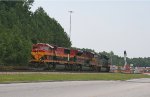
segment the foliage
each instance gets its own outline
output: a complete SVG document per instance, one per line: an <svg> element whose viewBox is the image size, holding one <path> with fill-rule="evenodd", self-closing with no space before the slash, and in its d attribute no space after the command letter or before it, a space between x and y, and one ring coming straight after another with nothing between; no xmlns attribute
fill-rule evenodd
<svg viewBox="0 0 150 97"><path fill-rule="evenodd" d="M49 17L42 7L40 7L34 12L33 17L33 29L34 27L33 32L35 33L32 33L34 37L32 37L32 41L33 43L40 42L44 42L46 43L58 45L58 46L69 47L71 46L71 43L69 37L68 37L66 32L64 32L64 30L58 22L54 19Z"/></svg>
<svg viewBox="0 0 150 97"><path fill-rule="evenodd" d="M41 7L36 10L35 12L31 12L30 10L33 2L35 1L31 0L24 0L16 1L4 0L6 1L0 0L0 56L0 65L4 64L7 65L18 65L23 64L21 65L28 63L28 62L30 58L31 47L33 43L42 42L44 43L55 44L59 46L70 47L71 45L70 39L68 37L66 33L59 23L54 19L49 17L45 11Z"/></svg>

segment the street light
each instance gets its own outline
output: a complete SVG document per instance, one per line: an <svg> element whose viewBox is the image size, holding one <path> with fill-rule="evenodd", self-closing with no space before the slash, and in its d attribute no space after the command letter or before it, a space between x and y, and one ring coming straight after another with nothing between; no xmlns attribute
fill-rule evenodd
<svg viewBox="0 0 150 97"><path fill-rule="evenodd" d="M69 37L71 41L71 14L74 12L72 11L68 11L70 14L70 25L69 34L70 34Z"/></svg>
<svg viewBox="0 0 150 97"><path fill-rule="evenodd" d="M70 23L69 36L71 42L71 14L74 12L72 11L68 11L70 14ZM70 53L68 53L68 63L70 60ZM71 48L70 49L71 51ZM72 66L72 65L71 64L71 66Z"/></svg>

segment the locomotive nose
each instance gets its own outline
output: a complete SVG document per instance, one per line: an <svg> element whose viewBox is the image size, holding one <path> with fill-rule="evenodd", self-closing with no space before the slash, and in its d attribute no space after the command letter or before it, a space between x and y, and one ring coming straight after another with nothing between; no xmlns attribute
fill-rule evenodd
<svg viewBox="0 0 150 97"><path fill-rule="evenodd" d="M43 55L42 54L42 53L35 51L30 53L32 54L32 55L35 60L40 60Z"/></svg>

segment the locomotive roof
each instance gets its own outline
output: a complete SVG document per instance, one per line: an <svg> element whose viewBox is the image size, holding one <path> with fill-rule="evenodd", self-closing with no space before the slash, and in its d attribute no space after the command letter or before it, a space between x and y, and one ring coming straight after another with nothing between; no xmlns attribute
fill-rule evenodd
<svg viewBox="0 0 150 97"><path fill-rule="evenodd" d="M47 43L37 43L37 45L41 45L45 46L45 45L51 48L53 48L55 47Z"/></svg>

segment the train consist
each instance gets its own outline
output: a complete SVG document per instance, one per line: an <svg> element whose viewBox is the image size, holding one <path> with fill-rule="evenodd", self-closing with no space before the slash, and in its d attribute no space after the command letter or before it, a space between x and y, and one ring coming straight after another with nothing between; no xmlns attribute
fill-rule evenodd
<svg viewBox="0 0 150 97"><path fill-rule="evenodd" d="M91 71L101 71L101 70L103 67L105 71L108 72L110 71L110 66L108 60L110 59L107 56L98 54L91 52L69 48L60 47L48 44L42 43L38 43L33 45L31 53L32 57L30 61L30 66L36 68L42 68L55 70L58 66L64 66L64 70L70 70L81 71L85 68Z"/></svg>

